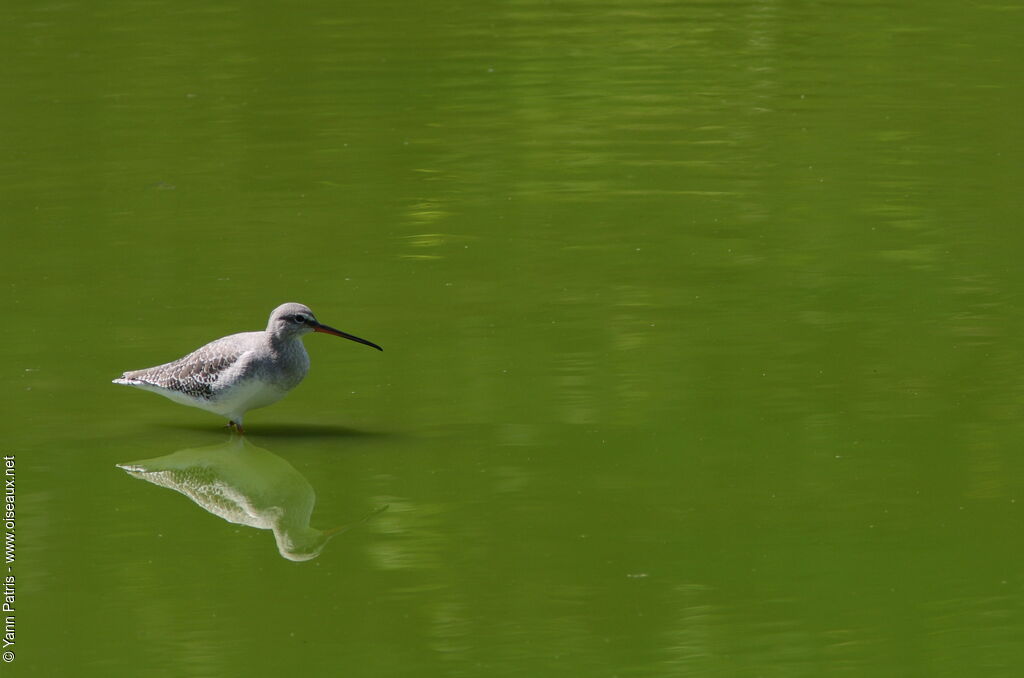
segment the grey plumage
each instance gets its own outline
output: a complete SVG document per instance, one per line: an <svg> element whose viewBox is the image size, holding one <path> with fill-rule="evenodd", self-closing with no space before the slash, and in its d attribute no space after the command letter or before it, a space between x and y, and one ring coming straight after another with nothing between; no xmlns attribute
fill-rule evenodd
<svg viewBox="0 0 1024 678"><path fill-rule="evenodd" d="M126 372L112 382L155 392L183 404L201 408L228 417L231 424L241 430L243 416L248 410L266 406L280 400L306 376L309 368L309 359L301 338L310 332L321 332L343 337L382 350L375 344L319 323L308 306L296 303L287 303L276 308L271 314L265 331L238 333L213 341L177 360L153 367Z"/></svg>
<svg viewBox="0 0 1024 678"><path fill-rule="evenodd" d="M220 376L237 360L240 354L234 351L225 354L221 345L224 340L217 340L173 362L149 368L126 372L115 383L138 382L173 390L191 396L210 400L214 395L214 389Z"/></svg>

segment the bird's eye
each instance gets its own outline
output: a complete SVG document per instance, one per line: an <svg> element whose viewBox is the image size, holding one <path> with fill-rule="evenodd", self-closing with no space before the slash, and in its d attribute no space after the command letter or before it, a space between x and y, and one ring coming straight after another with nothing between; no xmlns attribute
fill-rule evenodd
<svg viewBox="0 0 1024 678"><path fill-rule="evenodd" d="M302 323L306 322L307 318L303 315L302 314L298 314L294 316L294 321L298 323Z"/></svg>

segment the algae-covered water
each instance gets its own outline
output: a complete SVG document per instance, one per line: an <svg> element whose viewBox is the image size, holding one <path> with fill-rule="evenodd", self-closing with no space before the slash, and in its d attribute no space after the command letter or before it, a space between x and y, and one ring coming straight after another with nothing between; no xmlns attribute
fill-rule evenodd
<svg viewBox="0 0 1024 678"><path fill-rule="evenodd" d="M1024 661L1022 298L1020 8L1008 3L560 2L228 4L161 1L11 5L0 25L0 61L4 75L0 188L3 454L14 458L15 547L7 671L34 676L726 676L1015 676ZM217 416L109 382L124 371L169 361L223 334L264 328L270 309L288 300L309 304L321 321L383 345L384 353L321 334L307 337L312 372L283 402L246 415L246 441L232 439Z"/></svg>

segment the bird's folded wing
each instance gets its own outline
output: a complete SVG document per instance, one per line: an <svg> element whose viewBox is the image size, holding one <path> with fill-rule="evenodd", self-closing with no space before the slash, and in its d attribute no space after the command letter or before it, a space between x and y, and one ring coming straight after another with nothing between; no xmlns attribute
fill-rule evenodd
<svg viewBox="0 0 1024 678"><path fill-rule="evenodd" d="M125 373L122 379L148 384L198 397L209 397L213 395L218 380L241 359L246 355L247 351L227 351L215 342L195 351L175 361L150 368Z"/></svg>

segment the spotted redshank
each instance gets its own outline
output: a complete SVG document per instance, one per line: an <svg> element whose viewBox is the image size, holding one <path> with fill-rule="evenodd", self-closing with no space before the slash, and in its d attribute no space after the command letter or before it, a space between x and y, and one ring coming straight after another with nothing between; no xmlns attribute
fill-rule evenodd
<svg viewBox="0 0 1024 678"><path fill-rule="evenodd" d="M341 337L381 350L377 344L321 324L307 306L296 303L285 303L272 311L265 331L246 332L230 335L211 342L175 361L149 368L127 372L112 382L155 392L177 402L209 411L227 417L231 426L243 433L243 417L248 410L264 407L278 401L303 380L309 370L309 358L302 341L303 336L312 332L321 332Z"/></svg>

